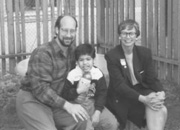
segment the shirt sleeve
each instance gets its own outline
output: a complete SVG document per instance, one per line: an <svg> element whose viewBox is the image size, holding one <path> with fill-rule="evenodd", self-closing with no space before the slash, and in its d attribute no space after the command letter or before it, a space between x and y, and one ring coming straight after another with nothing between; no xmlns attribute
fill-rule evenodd
<svg viewBox="0 0 180 130"><path fill-rule="evenodd" d="M106 100L107 92L107 87L106 82L104 76L102 77L98 80L97 86L98 85L96 88L97 90L95 94L95 109L101 111L103 110Z"/></svg>
<svg viewBox="0 0 180 130"><path fill-rule="evenodd" d="M78 82L74 82L74 84L73 84L68 80L66 78L65 84L62 91L62 94L61 94L63 98L69 101L71 101L75 100L78 96L77 90L76 92Z"/></svg>
<svg viewBox="0 0 180 130"><path fill-rule="evenodd" d="M41 52L37 50L36 49L33 53L29 62L28 70L28 74L27 76L30 81L31 91L34 97L42 103L54 108L61 108L64 106L65 100L57 94L55 90L51 89L54 87L51 87L53 80L52 76L53 70L53 65L51 55L45 52Z"/></svg>

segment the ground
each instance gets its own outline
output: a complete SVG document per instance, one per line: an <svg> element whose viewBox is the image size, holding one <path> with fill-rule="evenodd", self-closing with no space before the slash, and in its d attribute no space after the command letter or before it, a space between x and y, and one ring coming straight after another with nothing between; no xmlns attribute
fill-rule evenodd
<svg viewBox="0 0 180 130"><path fill-rule="evenodd" d="M175 84L171 82L164 81L163 83L167 94L166 103L166 105L168 109L168 118L167 123L165 129L166 130L180 130L180 85Z"/></svg>
<svg viewBox="0 0 180 130"><path fill-rule="evenodd" d="M16 94L18 91L21 77L14 75L7 74L6 76L0 78L0 130L24 130L22 126L17 117L15 109L15 100ZM180 86L176 84L169 81L165 81L164 80L160 81L162 82L166 91L166 103L165 103L168 109L168 119L165 128L165 130L180 130Z"/></svg>

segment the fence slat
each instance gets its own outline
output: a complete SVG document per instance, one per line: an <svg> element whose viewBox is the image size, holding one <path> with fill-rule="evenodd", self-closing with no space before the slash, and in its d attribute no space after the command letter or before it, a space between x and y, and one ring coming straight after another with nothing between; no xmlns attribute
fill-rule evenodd
<svg viewBox="0 0 180 130"><path fill-rule="evenodd" d="M15 37L14 32L14 26L13 11L13 7L12 9L13 5L12 0L7 0L7 19L8 35L8 46L9 54L15 54L15 44L14 40L15 42L14 35ZM15 62L15 58L9 58L9 70L10 72L14 72Z"/></svg>
<svg viewBox="0 0 180 130"><path fill-rule="evenodd" d="M26 35L25 22L25 10L24 12L25 7L24 0L20 0L20 4L21 18L21 25L22 39L22 47L21 50L22 48L21 52L23 53L26 53ZM24 58L26 58L25 56Z"/></svg>
<svg viewBox="0 0 180 130"><path fill-rule="evenodd" d="M49 35L48 30L48 2L49 1L46 0L42 1L43 7L43 23L42 21L43 25L43 42L47 42L48 40L48 35L49 37L48 33Z"/></svg>
<svg viewBox="0 0 180 130"><path fill-rule="evenodd" d="M119 41L118 38L119 40L118 35L118 30L117 32L118 28L118 0L114 0L114 41L113 39L114 43L114 47L115 46L119 44L118 41Z"/></svg>
<svg viewBox="0 0 180 130"><path fill-rule="evenodd" d="M135 0L129 0L129 18L131 19L135 19Z"/></svg>
<svg viewBox="0 0 180 130"><path fill-rule="evenodd" d="M4 0L1 0L0 3L0 25L1 39L1 55L4 56L6 54L5 51L5 28L4 25L5 27L4 23L5 25L4 20L4 12L5 14L4 9L4 4L5 6ZM6 71L6 59L4 58L2 58L1 62L2 62L1 68L2 74L3 75L5 75Z"/></svg>
<svg viewBox="0 0 180 130"><path fill-rule="evenodd" d="M88 0L84 0L84 42L87 43L89 42L89 9L88 11L89 6L87 5L89 5Z"/></svg>
<svg viewBox="0 0 180 130"><path fill-rule="evenodd" d="M15 19L16 27L15 25L16 29L16 53L20 53L21 51L21 41L20 38L21 40L20 34L21 36L20 28L19 24L20 26L20 22L19 17L20 19L19 12L19 7L20 9L19 4L19 0L15 0L15 17L16 15ZM20 57L17 57L17 62L18 62L22 59Z"/></svg>
<svg viewBox="0 0 180 130"><path fill-rule="evenodd" d="M153 6L154 8L154 12L153 21L154 19L153 24L153 37L152 50L152 54L155 56L159 55L158 54L158 28L157 30L158 26L158 1L154 1ZM159 62L157 61L154 62L155 67L155 71L156 69L158 76L160 74L159 67Z"/></svg>
<svg viewBox="0 0 180 130"><path fill-rule="evenodd" d="M178 41L179 45L178 43L178 49L179 51L180 49L180 15L178 15L178 34L177 32L178 37ZM178 51L178 62L179 62L178 67L178 84L180 84L180 52ZM180 14L180 1L178 1L178 14Z"/></svg>
<svg viewBox="0 0 180 130"><path fill-rule="evenodd" d="M110 11L109 6L109 0L106 0L105 3L105 45L106 45L110 44L109 39L109 9Z"/></svg>
<svg viewBox="0 0 180 130"><path fill-rule="evenodd" d="M95 37L95 32L93 31L95 31L94 27L95 29L94 25L95 25L94 19L95 21L94 17L95 19L94 8L95 8L94 5L94 0L92 0L90 1L91 13L90 14L91 18L90 22L92 23L90 23L91 27L91 44L95 45L93 44L95 44L94 35Z"/></svg>
<svg viewBox="0 0 180 130"><path fill-rule="evenodd" d="M37 45L38 47L41 43L41 32L40 19L40 7L39 9L40 5L40 0L36 0L36 25L37 35L36 33L37 37L36 35L37 39Z"/></svg>
<svg viewBox="0 0 180 130"><path fill-rule="evenodd" d="M124 0L124 4L125 8L124 7L125 11L125 19L129 19L129 0Z"/></svg>
<svg viewBox="0 0 180 130"><path fill-rule="evenodd" d="M97 43L100 44L104 44L105 42L105 13L104 11L105 5L104 1L105 2L104 0L98 0L97 2L96 0L97 14L97 18L96 16L97 22ZM98 53L104 53L104 49L100 48L102 49L98 48Z"/></svg>
<svg viewBox="0 0 180 130"><path fill-rule="evenodd" d="M173 10L172 17L173 15L172 22L172 55L173 53L172 57L174 60L178 60L178 36L179 38L178 31L178 25L177 27L178 23L178 17L179 13L178 15L179 12L176 10L178 10L178 6L179 0L173 0ZM178 82L178 78L177 80L178 74L178 66L173 66L173 75L172 73L173 77L173 80L176 82Z"/></svg>
<svg viewBox="0 0 180 130"><path fill-rule="evenodd" d="M166 44L167 42L166 57L169 59L173 58L172 57L172 1L167 1L167 13L168 17L166 17L167 25L167 39ZM172 80L172 64L170 63L168 64L167 65L167 79Z"/></svg>
<svg viewBox="0 0 180 130"><path fill-rule="evenodd" d="M148 17L147 24L147 35L148 33L147 42L147 47L151 49L154 49L152 48L153 34L153 8L152 10L153 4L153 0L148 0L147 3L147 9L148 9L147 13Z"/></svg>
<svg viewBox="0 0 180 130"><path fill-rule="evenodd" d="M62 1L64 0L56 0L57 4L57 14L58 16L64 13L61 12L63 12L62 9Z"/></svg>
<svg viewBox="0 0 180 130"><path fill-rule="evenodd" d="M154 1L153 6L154 10L153 21L153 35L152 48L151 46L152 50L152 54L156 56L158 55L158 29L157 31L158 25L158 1Z"/></svg>
<svg viewBox="0 0 180 130"><path fill-rule="evenodd" d="M119 24L124 20L124 0L118 0L118 16L119 14L118 18L119 16L119 22L118 20Z"/></svg>
<svg viewBox="0 0 180 130"><path fill-rule="evenodd" d="M114 0L109 0L110 5L110 9L109 20L109 43L114 46Z"/></svg>
<svg viewBox="0 0 180 130"><path fill-rule="evenodd" d="M75 16L75 4L76 0L70 0L70 15Z"/></svg>
<svg viewBox="0 0 180 130"><path fill-rule="evenodd" d="M56 35L54 34L55 32L54 31L55 17L55 5L54 7L55 3L54 0L50 0L51 13L50 17L51 15L50 20L51 18L51 36L52 36Z"/></svg>
<svg viewBox="0 0 180 130"><path fill-rule="evenodd" d="M166 30L165 23L165 1L163 0L159 0L159 4L158 2L159 8L159 22L158 24L162 26L158 26L159 28L159 33L158 31L159 36L158 40L159 38L158 44L159 42L159 56L162 57L166 57L166 42L165 38L166 40L165 34ZM159 67L160 71L160 77L161 79L165 79L166 73L166 68L165 63L160 62L160 69Z"/></svg>
<svg viewBox="0 0 180 130"><path fill-rule="evenodd" d="M147 32L146 27L147 22L146 17L146 1L148 0L141 0L141 19L142 17L141 22L141 45L148 47L147 46L146 37L147 35L147 34L146 30Z"/></svg>
<svg viewBox="0 0 180 130"><path fill-rule="evenodd" d="M85 33L82 33L82 25L81 27L82 23L82 0L79 0L78 3L79 8L79 12L77 13L79 13L78 22L78 28L79 36L78 34L79 39L79 43L78 44L83 42L82 37L83 39L83 34Z"/></svg>

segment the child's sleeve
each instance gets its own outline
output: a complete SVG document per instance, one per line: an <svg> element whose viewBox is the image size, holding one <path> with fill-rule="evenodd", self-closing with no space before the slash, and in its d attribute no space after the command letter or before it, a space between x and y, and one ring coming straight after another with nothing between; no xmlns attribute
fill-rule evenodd
<svg viewBox="0 0 180 130"><path fill-rule="evenodd" d="M61 91L61 96L68 101L72 101L76 99L78 95L77 91L76 90L77 86L77 82L76 81L73 85L68 79L66 79L62 92Z"/></svg>
<svg viewBox="0 0 180 130"><path fill-rule="evenodd" d="M96 88L97 92L96 90L95 97L95 109L98 110L102 111L104 107L106 101L107 91L107 87L106 82L104 76L102 76L98 81Z"/></svg>

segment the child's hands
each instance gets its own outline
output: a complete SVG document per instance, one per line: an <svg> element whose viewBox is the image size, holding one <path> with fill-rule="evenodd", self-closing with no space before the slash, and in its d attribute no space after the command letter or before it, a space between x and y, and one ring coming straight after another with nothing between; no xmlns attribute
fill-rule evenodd
<svg viewBox="0 0 180 130"><path fill-rule="evenodd" d="M77 91L78 94L86 92L88 92L89 89L91 85L91 83L90 85L91 81L87 79L83 78L81 78L78 84Z"/></svg>
<svg viewBox="0 0 180 130"><path fill-rule="evenodd" d="M92 116L92 123L93 127L96 127L98 125L100 118L100 114L102 113L98 110L96 110Z"/></svg>

